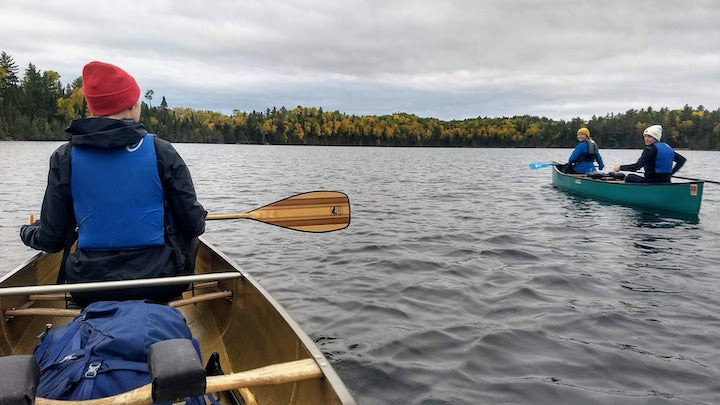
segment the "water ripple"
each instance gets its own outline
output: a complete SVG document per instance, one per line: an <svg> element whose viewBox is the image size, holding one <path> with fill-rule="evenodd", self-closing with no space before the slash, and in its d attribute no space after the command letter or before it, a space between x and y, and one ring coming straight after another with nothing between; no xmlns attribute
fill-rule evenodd
<svg viewBox="0 0 720 405"><path fill-rule="evenodd" d="M347 230L326 234L297 233L251 221L217 221L208 223L206 237L252 274L281 302L321 348L361 404L715 404L720 402L720 248L720 188L707 185L699 220L678 219L568 195L552 187L549 169L528 170L528 161L565 159L570 151L549 149L492 149L285 147L242 145L180 145L175 145L190 166L202 202L212 213L247 211L305 190L332 189L347 192L352 203L352 223ZM3 259L11 268L34 254L17 240L18 228L29 213L39 212L49 156L58 143L0 142L4 158L0 164L0 239ZM720 152L686 151L685 175L701 177L720 172ZM637 151L603 150L605 160L630 161L637 158Z"/></svg>

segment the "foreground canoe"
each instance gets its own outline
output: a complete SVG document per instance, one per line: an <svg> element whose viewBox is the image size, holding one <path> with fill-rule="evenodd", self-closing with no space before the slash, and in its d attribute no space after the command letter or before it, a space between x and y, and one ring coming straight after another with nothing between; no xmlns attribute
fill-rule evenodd
<svg viewBox="0 0 720 405"><path fill-rule="evenodd" d="M684 182L661 184L627 183L619 179L594 179L581 174L566 174L559 170L558 166L554 166L553 173L553 184L564 191L609 202L663 212L694 216L698 215L701 205L704 182L699 181Z"/></svg>
<svg viewBox="0 0 720 405"><path fill-rule="evenodd" d="M271 378L253 380L252 386L224 393L221 397L221 403L229 404L240 403L234 396L249 404L355 404L354 399L326 358L283 308L251 277L218 250L201 239L201 244L196 261L196 275L186 277L193 281L194 289L185 292L182 300L170 303L181 310L194 336L200 343L203 359L207 361L212 353L218 352L221 369L227 375L278 365L278 369L304 365L312 368L301 377L291 378L273 372ZM38 341L37 337L48 323L56 325L66 323L80 311L66 308L63 291L99 289L101 283L91 283L72 285L54 285L62 253L51 254L41 253L25 264L0 279L0 309L3 313L0 329L0 355L31 354ZM170 279L154 279L149 281L114 282L119 287L125 283L148 285L167 283ZM213 377L208 377L208 388Z"/></svg>

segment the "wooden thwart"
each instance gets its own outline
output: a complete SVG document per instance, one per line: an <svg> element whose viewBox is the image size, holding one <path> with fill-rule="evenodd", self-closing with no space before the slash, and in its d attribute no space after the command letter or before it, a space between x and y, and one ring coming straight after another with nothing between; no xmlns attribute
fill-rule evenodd
<svg viewBox="0 0 720 405"><path fill-rule="evenodd" d="M64 317L74 317L80 314L81 310L77 309L45 308L16 308L5 310L5 317L24 316L33 316L38 315ZM220 292L216 292L197 295L189 298L172 301L168 303L169 306L174 307L180 307L210 300L226 298L232 298L232 291L222 291Z"/></svg>
<svg viewBox="0 0 720 405"><path fill-rule="evenodd" d="M29 295L28 300L31 301L63 301L70 297L63 293L57 293L55 294L33 294Z"/></svg>
<svg viewBox="0 0 720 405"><path fill-rule="evenodd" d="M28 300L31 301L64 301L69 298L65 293L57 293L53 294L33 294L29 295ZM193 285L189 287L187 291L204 289L217 287L220 284L216 281L211 281L209 282L193 283Z"/></svg>
<svg viewBox="0 0 720 405"><path fill-rule="evenodd" d="M16 316L43 316L66 317L74 317L80 314L80 310L78 309L45 308L13 308L5 311L5 317L9 318Z"/></svg>
<svg viewBox="0 0 720 405"><path fill-rule="evenodd" d="M223 291L219 292L216 292L197 295L189 298L172 301L169 304L170 306L175 307L180 307L206 301L225 298L232 298L233 294L232 291Z"/></svg>
<svg viewBox="0 0 720 405"><path fill-rule="evenodd" d="M315 378L319 378L323 376L322 370L312 358L299 360L276 364L242 372L224 375L207 377L206 393L212 393L253 386L281 384L295 382ZM135 405L152 404L152 384L148 384L131 391L111 397L82 401L67 401L46 399L38 397L34 402L38 405L64 405L68 404L95 405L130 404Z"/></svg>

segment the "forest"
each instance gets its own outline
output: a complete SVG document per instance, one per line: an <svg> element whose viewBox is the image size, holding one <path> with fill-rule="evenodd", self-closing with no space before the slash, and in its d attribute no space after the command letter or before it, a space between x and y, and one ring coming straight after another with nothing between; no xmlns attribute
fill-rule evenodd
<svg viewBox="0 0 720 405"><path fill-rule="evenodd" d="M651 108L594 116L588 121L577 118L567 121L526 115L509 117L482 117L446 121L399 112L385 115L349 115L336 111L325 111L320 107L269 108L264 111L247 112L236 110L229 116L218 112L180 107L170 108L164 96L153 107L154 90L147 90L142 105L142 120L147 130L173 142L263 144L389 146L434 147L573 147L576 143L576 130L586 125L601 148L639 148L643 147L642 130L651 124L663 125L663 140L675 148L699 150L720 150L720 108L712 111L701 105L696 107L686 105L681 109ZM52 70L39 70L32 62L21 72L11 55L3 51L0 55L0 140L65 140L64 129L71 120L89 115L82 92L81 77L63 85L59 74Z"/></svg>

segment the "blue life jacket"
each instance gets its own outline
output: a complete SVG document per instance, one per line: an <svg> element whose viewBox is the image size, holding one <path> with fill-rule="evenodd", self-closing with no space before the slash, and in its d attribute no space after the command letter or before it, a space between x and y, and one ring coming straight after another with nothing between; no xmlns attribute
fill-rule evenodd
<svg viewBox="0 0 720 405"><path fill-rule="evenodd" d="M675 153L673 149L667 143L661 142L656 142L654 143L656 150L655 169L655 173L662 174L667 174L672 173L672 167ZM644 171L648 172L647 167Z"/></svg>
<svg viewBox="0 0 720 405"><path fill-rule="evenodd" d="M590 140L585 141L587 148L587 152L583 152L580 156L578 160L586 162L594 162L599 149L596 143Z"/></svg>
<svg viewBox="0 0 720 405"><path fill-rule="evenodd" d="M79 235L78 248L103 250L114 249L130 249L164 244L164 218L163 189L159 176L153 134L147 134L136 144L131 146L108 149L73 146L71 152L71 191Z"/></svg>
<svg viewBox="0 0 720 405"><path fill-rule="evenodd" d="M71 323L55 328L44 335L40 344L35 348L34 355L40 365L40 379L37 389L37 396L50 399L79 400L101 398L126 392L151 382L147 361L149 346L156 342L172 339L191 339L199 356L199 345L193 337L180 311L169 306L141 301L104 301L94 303L85 308ZM186 397L186 404L205 404L203 397Z"/></svg>
<svg viewBox="0 0 720 405"><path fill-rule="evenodd" d="M594 162L599 156L597 143L591 140L587 140L577 144L570 157L569 162L572 166L574 172L579 173L588 173L596 170Z"/></svg>

